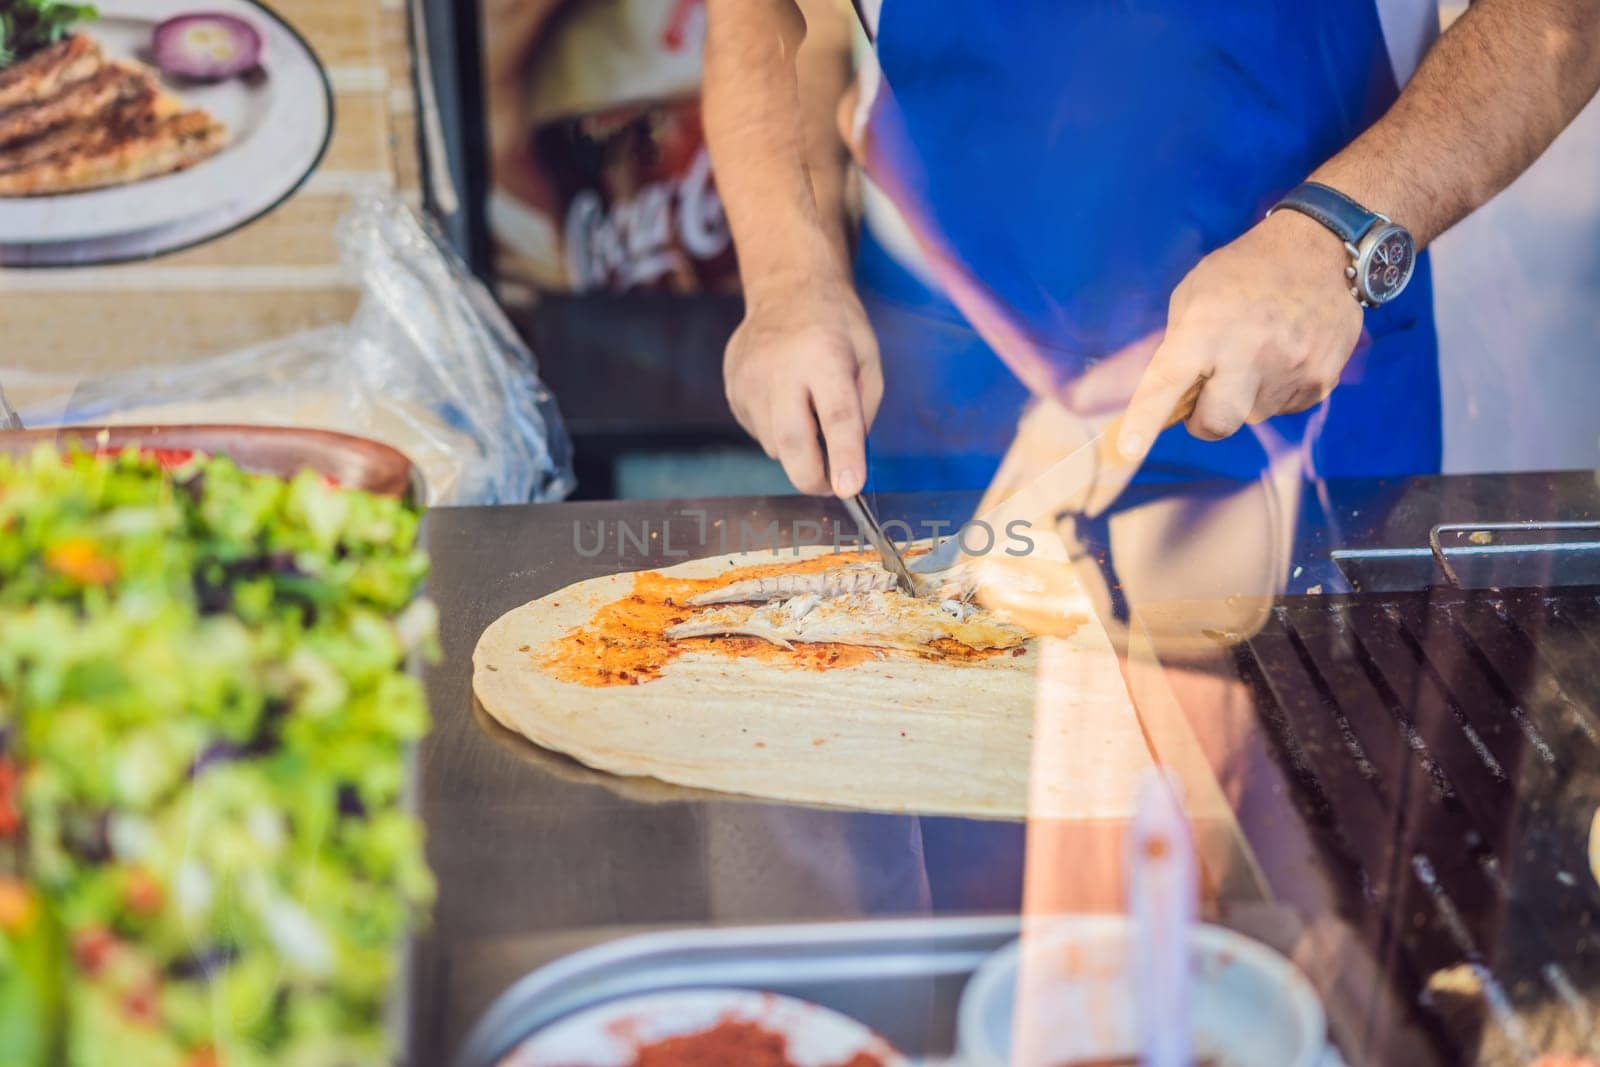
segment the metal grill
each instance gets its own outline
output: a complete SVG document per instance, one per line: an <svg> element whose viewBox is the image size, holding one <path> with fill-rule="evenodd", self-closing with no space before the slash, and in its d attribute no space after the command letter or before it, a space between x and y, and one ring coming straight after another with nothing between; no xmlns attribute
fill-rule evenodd
<svg viewBox="0 0 1600 1067"><path fill-rule="evenodd" d="M1236 666L1256 695L1261 727L1338 896L1338 906L1359 934L1439 1064L1528 1063L1537 1050L1592 1051L1600 1042L1591 1005L1600 989L1600 893L1589 860L1590 824L1600 803L1600 587L1516 591L1445 589L1280 600L1263 630L1235 650ZM1367 1052L1375 1063L1387 1060L1380 1034Z"/></svg>

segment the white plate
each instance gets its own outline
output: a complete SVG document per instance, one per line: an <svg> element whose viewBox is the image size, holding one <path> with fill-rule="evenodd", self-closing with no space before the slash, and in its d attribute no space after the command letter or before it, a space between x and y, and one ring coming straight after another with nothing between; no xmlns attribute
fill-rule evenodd
<svg viewBox="0 0 1600 1067"><path fill-rule="evenodd" d="M325 72L305 42L274 13L250 0L102 0L100 20L84 28L111 57L144 61L155 27L167 18L201 8L242 18L255 28L263 40L262 72L210 85L167 84L188 106L206 109L229 128L229 144L217 156L189 170L140 182L81 193L0 200L0 261L10 265L100 262L154 255L219 235L269 211L295 190L315 168L327 145L332 125L331 93Z"/></svg>
<svg viewBox="0 0 1600 1067"><path fill-rule="evenodd" d="M780 995L742 990L690 990L647 995L609 1003L571 1016L538 1033L501 1061L501 1067L628 1067L638 1047L673 1037L702 1032L729 1020L751 1022L787 1037L789 1058L801 1067L833 1067L862 1052L875 1053L887 1067L907 1067L909 1062L858 1021L823 1007Z"/></svg>

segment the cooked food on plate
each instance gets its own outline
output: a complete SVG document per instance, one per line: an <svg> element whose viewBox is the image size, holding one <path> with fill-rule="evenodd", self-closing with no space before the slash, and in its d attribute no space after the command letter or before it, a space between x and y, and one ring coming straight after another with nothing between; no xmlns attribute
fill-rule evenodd
<svg viewBox="0 0 1600 1067"><path fill-rule="evenodd" d="M162 85L156 72L142 64L108 57L93 39L82 33L67 33L66 9L85 19L93 9L41 0L0 0L0 137L0 197L12 198L67 193L136 182L190 168L218 154L228 143L227 129L206 111L190 108ZM53 29L21 33L17 27L37 27L40 10L50 13Z"/></svg>
<svg viewBox="0 0 1600 1067"><path fill-rule="evenodd" d="M311 471L288 480L245 473L228 460L173 452L61 456L48 448L21 462L0 456L0 1047L6 1067L299 1064L308 1067L390 1062L384 1021L403 939L432 896L418 822L402 803L407 746L427 728L425 699L407 657L432 642L431 606L414 598L427 565L417 546L418 515L400 500L336 488Z"/></svg>
<svg viewBox="0 0 1600 1067"><path fill-rule="evenodd" d="M93 75L103 62L96 46L86 36L73 36L52 46L42 49L24 62L5 58L12 53L0 52L0 107L1 113L38 99L54 97L66 87L82 81Z"/></svg>

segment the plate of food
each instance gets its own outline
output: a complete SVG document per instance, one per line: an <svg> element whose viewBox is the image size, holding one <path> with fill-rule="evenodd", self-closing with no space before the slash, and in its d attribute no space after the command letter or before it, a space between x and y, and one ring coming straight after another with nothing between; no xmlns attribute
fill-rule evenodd
<svg viewBox="0 0 1600 1067"><path fill-rule="evenodd" d="M223 234L271 210L304 182L324 154L332 128L331 92L325 72L307 43L272 11L248 0L205 0L205 10L195 10L192 0L108 0L97 7L51 0L0 0L0 263L13 266L101 263L160 254Z"/></svg>
<svg viewBox="0 0 1600 1067"><path fill-rule="evenodd" d="M680 1064L738 1064L742 1067L908 1067L908 1061L865 1025L833 1010L779 994L733 989L707 989L650 994L609 1003L566 1018L529 1039L502 1061L500 1067L675 1067Z"/></svg>

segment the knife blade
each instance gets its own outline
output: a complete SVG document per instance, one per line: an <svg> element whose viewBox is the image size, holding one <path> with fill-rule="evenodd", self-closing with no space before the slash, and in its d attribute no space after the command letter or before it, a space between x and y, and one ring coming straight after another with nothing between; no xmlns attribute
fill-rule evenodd
<svg viewBox="0 0 1600 1067"><path fill-rule="evenodd" d="M898 548L888 536L862 494L858 493L852 498L839 498L859 531L878 554L883 568L895 577L897 586L908 595L915 595L915 582ZM827 442L819 432L818 443L822 457L825 476L831 481L831 467Z"/></svg>
<svg viewBox="0 0 1600 1067"><path fill-rule="evenodd" d="M1124 421L1119 415L1094 436L1045 470L1010 496L969 520L967 526L982 524L994 533L992 542L986 533L978 538L978 543L994 544L1007 537L1012 523L1031 521L1092 488L1096 482L1142 464L1145 456L1127 457L1114 445ZM945 539L931 552L913 559L908 568L915 574L932 574L947 570L956 565L964 553L962 532L958 530L957 534ZM1168 429L1188 419L1195 409L1204 381L1197 381L1182 398L1165 424Z"/></svg>
<svg viewBox="0 0 1600 1067"><path fill-rule="evenodd" d="M915 596L915 587L911 573L894 542L889 538L864 498L859 494L851 498L840 498L858 529L878 553L883 567L894 575L902 592Z"/></svg>
<svg viewBox="0 0 1600 1067"><path fill-rule="evenodd" d="M12 408L5 395L3 387L0 387L0 430L10 431L15 430L19 431L25 428L23 423L16 411Z"/></svg>

